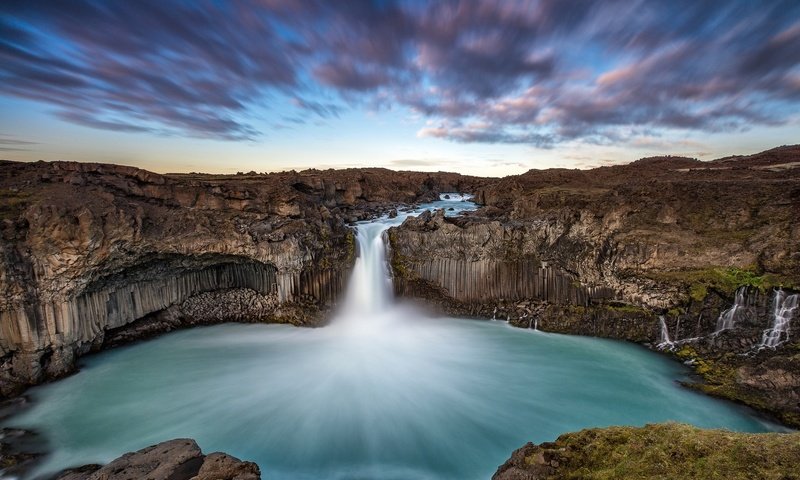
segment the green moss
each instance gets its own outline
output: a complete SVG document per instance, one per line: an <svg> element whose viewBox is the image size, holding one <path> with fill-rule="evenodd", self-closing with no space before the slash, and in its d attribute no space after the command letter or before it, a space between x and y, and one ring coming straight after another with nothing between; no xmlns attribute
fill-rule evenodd
<svg viewBox="0 0 800 480"><path fill-rule="evenodd" d="M615 312L635 314L640 314L648 316L652 315L652 313L644 308L632 305L607 305L604 307L608 310Z"/></svg>
<svg viewBox="0 0 800 480"><path fill-rule="evenodd" d="M690 297L696 301L701 301L707 296L710 289L729 295L733 294L738 287L747 286L763 290L780 285L778 276L760 273L753 267L742 268L736 267L709 267L709 268L660 272L651 272L646 276L661 282L682 284L687 290Z"/></svg>
<svg viewBox="0 0 800 480"><path fill-rule="evenodd" d="M704 300L703 299L707 296L708 292L706 285L700 283L696 283L691 285L689 291L690 297L694 300L699 302Z"/></svg>
<svg viewBox="0 0 800 480"><path fill-rule="evenodd" d="M683 345L681 348L673 353L682 360L686 360L693 359L697 357L697 353L691 346L687 345Z"/></svg>
<svg viewBox="0 0 800 480"><path fill-rule="evenodd" d="M742 386L736 381L737 361L742 360L731 354L714 359L704 358L689 345L684 345L672 353L682 361L690 361L696 373L703 378L703 383L683 383L688 387L716 397L724 398L776 416L781 421L787 425L800 427L800 415L784 409L776 409L774 404L770 404L762 394ZM797 344L786 346L786 348L800 348Z"/></svg>
<svg viewBox="0 0 800 480"><path fill-rule="evenodd" d="M417 278L410 266L410 261L404 256L400 254L395 246L396 244L396 240L395 233L390 229L388 233L389 244L391 248L391 254L390 265L395 276L410 279Z"/></svg>
<svg viewBox="0 0 800 480"><path fill-rule="evenodd" d="M722 360L711 360L706 358L702 358L691 346L685 345L672 353L683 361L690 360L692 361L695 372L703 377L708 384L721 385L735 384L735 368L724 361L724 357Z"/></svg>
<svg viewBox="0 0 800 480"><path fill-rule="evenodd" d="M779 479L800 478L800 433L786 434L749 434L718 430L705 430L686 425L668 423L645 426L641 428L627 427L615 427L585 430L560 436L557 441L527 448L525 462L532 472L555 469L543 478L606 480L623 478L650 479L718 479L732 480L756 478L765 479Z"/></svg>

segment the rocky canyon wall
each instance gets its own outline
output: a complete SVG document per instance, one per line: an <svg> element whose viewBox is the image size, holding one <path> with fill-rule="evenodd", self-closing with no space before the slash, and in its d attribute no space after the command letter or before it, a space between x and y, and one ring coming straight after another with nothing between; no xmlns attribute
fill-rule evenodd
<svg viewBox="0 0 800 480"><path fill-rule="evenodd" d="M800 359L792 353L800 346L796 334L776 347L762 348L763 333L773 325L775 296L798 292L800 281L800 148L786 147L749 157L737 157L708 162L672 157L645 159L627 165L583 171L557 170L533 171L514 177L505 177L475 193L481 208L470 215L452 219L439 212L410 220L386 233L397 293L421 299L451 314L503 319L517 326L553 332L600 336L640 342L670 352L689 364L706 379L704 390L768 411L790 424L800 426ZM719 331L720 317L740 302L734 328Z"/></svg>
<svg viewBox="0 0 800 480"><path fill-rule="evenodd" d="M397 173L378 169L227 175L160 175L130 167L66 162L12 163L0 163L0 288L0 395L10 395L25 387L72 372L76 358L86 352L188 325L233 321L256 322L285 322L301 325L320 325L343 291L356 254L353 233L345 222L372 217L399 205L429 199L441 189L466 189L480 180L453 174Z"/></svg>

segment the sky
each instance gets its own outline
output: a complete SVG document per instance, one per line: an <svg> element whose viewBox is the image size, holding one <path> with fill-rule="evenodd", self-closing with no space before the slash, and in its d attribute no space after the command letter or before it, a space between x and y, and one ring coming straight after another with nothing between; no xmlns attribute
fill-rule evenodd
<svg viewBox="0 0 800 480"><path fill-rule="evenodd" d="M733 154L749 154L784 144L800 143L800 1L701 0L377 1L252 0L22 1L0 1L0 158L15 160L71 160L128 164L158 172L260 172L312 168L377 167L500 176L549 167L586 168L663 154L682 155L707 160Z"/></svg>

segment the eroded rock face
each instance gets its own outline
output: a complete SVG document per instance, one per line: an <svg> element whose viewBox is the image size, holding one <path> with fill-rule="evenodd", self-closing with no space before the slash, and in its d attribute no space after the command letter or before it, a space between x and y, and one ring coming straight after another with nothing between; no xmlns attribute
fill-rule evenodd
<svg viewBox="0 0 800 480"><path fill-rule="evenodd" d="M127 453L104 466L96 465L89 465L69 470L58 476L58 480L138 480L142 479L157 480L260 480L260 469L255 463L243 461L223 453L215 453L203 455L197 443L191 439L176 439L151 446L135 452Z"/></svg>
<svg viewBox="0 0 800 480"><path fill-rule="evenodd" d="M396 207L403 202L412 203L434 197L440 189L466 189L480 181L454 174L397 173L382 169L291 172L267 175L159 175L130 167L66 162L3 163L0 172L0 315L0 395L12 395L27 386L70 373L78 356L96 349L183 326L229 321L291 323L297 325L319 325L342 292L354 260L355 241L346 221L364 219Z"/></svg>
<svg viewBox="0 0 800 480"><path fill-rule="evenodd" d="M555 332L619 338L669 349L693 365L708 383L718 386L709 392L739 401L774 414L791 425L800 425L800 383L795 375L779 374L778 359L785 365L799 344L797 335L775 349L759 349L763 332L773 321L772 303L781 284L789 294L800 289L800 175L798 147L784 147L749 157L737 157L708 162L668 157L641 160L631 164L585 171L559 170L532 171L489 184L476 197L485 207L459 218L446 218L442 211L410 219L387 232L396 290L399 295L421 298L449 313L507 320L513 325ZM754 285L745 291L733 330L717 333L720 314L731 307L741 285ZM665 343L664 329L673 343Z"/></svg>

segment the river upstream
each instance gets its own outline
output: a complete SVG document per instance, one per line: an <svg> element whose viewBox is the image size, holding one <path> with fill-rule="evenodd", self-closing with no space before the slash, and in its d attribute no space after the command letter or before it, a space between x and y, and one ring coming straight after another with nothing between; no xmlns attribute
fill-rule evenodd
<svg viewBox="0 0 800 480"><path fill-rule="evenodd" d="M543 442L569 431L608 425L638 425L669 420L749 432L778 429L746 410L684 389L675 382L689 373L678 363L630 343L585 337L566 336L513 328L503 322L431 317L409 305L392 301L381 232L418 211L358 225L359 256L344 302L330 326L314 330L280 325L224 325L180 331L153 340L85 357L80 373L63 380L29 390L34 406L9 421L15 426L38 430L48 439L52 451L36 474L88 463L105 463L125 452L173 438L194 437L205 452L222 451L259 464L264 479L488 479L512 451L528 441ZM451 208L450 215L473 206L455 194L450 201L435 202L423 208Z"/></svg>

